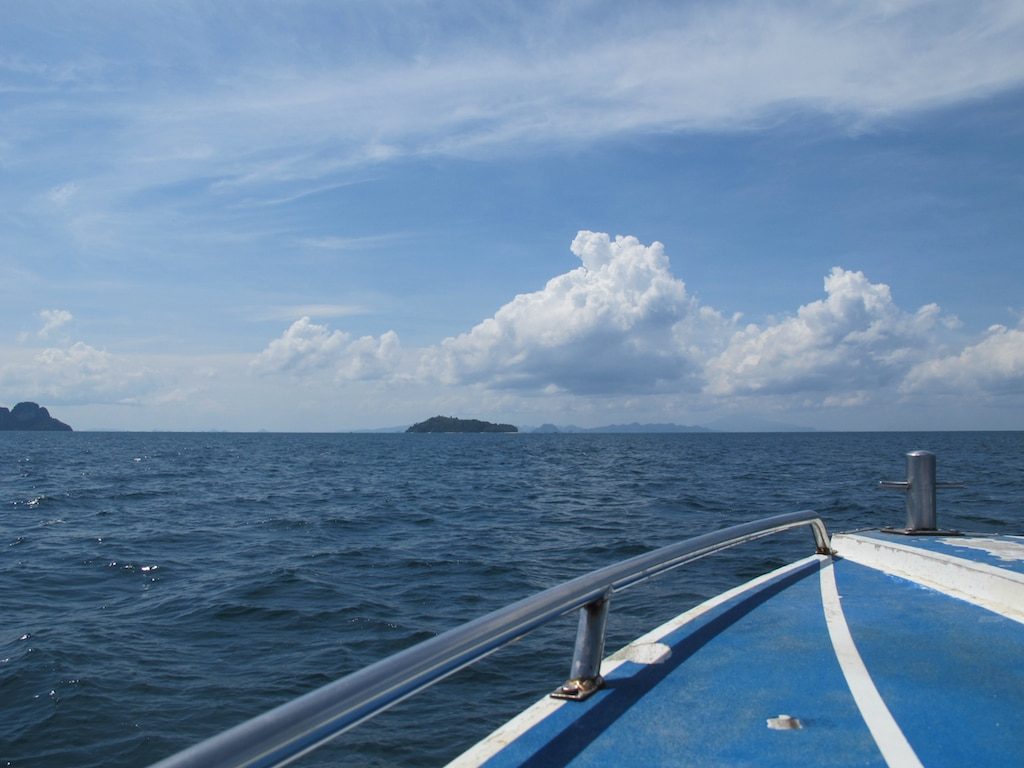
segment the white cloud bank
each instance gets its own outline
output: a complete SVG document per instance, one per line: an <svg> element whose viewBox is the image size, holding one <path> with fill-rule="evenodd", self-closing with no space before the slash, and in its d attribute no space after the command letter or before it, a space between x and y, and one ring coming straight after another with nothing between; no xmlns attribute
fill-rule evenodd
<svg viewBox="0 0 1024 768"><path fill-rule="evenodd" d="M940 318L940 308L932 303L909 315L894 304L888 285L871 283L864 274L835 267L823 283L828 298L801 306L795 315L764 326L750 325L735 334L724 351L707 362L707 391L713 395L821 393L831 397L839 390L854 392L880 389L900 380L910 366L934 349L933 333Z"/></svg>
<svg viewBox="0 0 1024 768"><path fill-rule="evenodd" d="M620 397L677 396L677 403L720 405L740 397L803 408L844 407L952 392L970 398L1020 395L1024 389L1024 331L994 326L984 340L952 355L957 323L933 303L910 312L898 307L887 284L873 283L863 273L835 267L824 281L825 297L800 306L794 314L742 327L738 317L727 318L688 293L685 284L673 274L662 243L644 245L634 238L582 231L570 245L582 265L549 281L542 290L519 295L468 331L421 350L403 350L395 332L357 339L302 318L266 347L252 364L260 372L302 375L325 370L336 380L416 381L528 396Z"/></svg>
<svg viewBox="0 0 1024 768"><path fill-rule="evenodd" d="M66 309L43 309L36 314L42 325L35 333L24 332L17 334L18 347L4 349L0 338L0 394L9 393L11 400L31 399L42 400L52 404L129 402L156 385L151 372L129 357L115 355L80 341L72 342L61 333L74 319L74 315Z"/></svg>
<svg viewBox="0 0 1024 768"><path fill-rule="evenodd" d="M11 393L13 400L28 399L38 400L51 404L102 404L134 402L159 386L160 376L130 356L116 355L79 341L64 347L48 347L37 350L8 351L5 362L0 365L0 391Z"/></svg>
<svg viewBox="0 0 1024 768"><path fill-rule="evenodd" d="M959 354L923 361L910 370L901 385L902 390L906 392L976 393L989 395L1006 394L1024 395L1024 329L1009 329L1002 325L995 325L989 328L986 338L976 344L967 347Z"/></svg>
<svg viewBox="0 0 1024 768"><path fill-rule="evenodd" d="M302 316L255 356L185 357L118 355L80 341L34 349L23 344L0 351L0 392L6 400L34 399L50 405L116 404L149 407L172 428L203 428L203 419L229 419L233 428L252 428L252 418L269 418L302 387L295 406L304 410L307 426L338 429L389 424L422 417L426 411L501 413L514 422L527 414L571 412L601 422L636 418L633 414L661 414L662 420L684 420L687 414L725 412L738 403L751 413L805 413L807 422L845 412L845 425L882 428L889 422L859 418L883 408L945 404L932 417L953 405L958 415L976 405L1004 415L1024 408L1024 329L995 325L980 339L964 339L955 321L933 303L911 311L900 308L887 284L875 283L861 272L835 267L824 279L824 294L786 315L747 325L700 302L674 273L663 245L584 231L569 246L581 265L548 281L539 291L518 295L474 327L425 348L405 348L394 331L360 338ZM57 310L40 314L43 323L63 327L71 314ZM295 428L286 415L296 413L291 405L274 423L279 428ZM942 427L932 420L919 426ZM1011 418L1004 426L1021 426Z"/></svg>

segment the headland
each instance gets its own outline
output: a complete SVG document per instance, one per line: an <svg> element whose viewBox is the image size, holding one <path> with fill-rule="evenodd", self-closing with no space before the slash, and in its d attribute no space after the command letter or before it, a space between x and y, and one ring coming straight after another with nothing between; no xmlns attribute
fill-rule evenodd
<svg viewBox="0 0 1024 768"><path fill-rule="evenodd" d="M46 408L32 402L20 402L9 410L5 407L0 407L0 431L72 431L72 427L65 423L52 417Z"/></svg>

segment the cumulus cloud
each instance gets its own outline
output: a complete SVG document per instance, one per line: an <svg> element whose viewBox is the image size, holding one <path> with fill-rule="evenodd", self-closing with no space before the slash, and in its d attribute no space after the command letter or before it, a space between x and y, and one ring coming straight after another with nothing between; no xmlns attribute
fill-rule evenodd
<svg viewBox="0 0 1024 768"><path fill-rule="evenodd" d="M950 356L957 322L932 303L910 312L898 306L888 285L871 281L863 272L834 267L824 280L824 297L800 306L794 314L740 327L738 316L726 317L689 294L683 281L674 275L662 243L643 244L636 238L581 230L570 245L581 265L548 281L541 290L517 296L468 331L421 350L403 350L394 331L358 338L302 317L268 345L250 364L258 372L309 375L325 372L336 380L378 380L472 388L479 395L510 397L563 396L580 402L591 396L607 396L635 407L646 398L669 397L674 403L711 408L743 399L779 407L855 408L923 391L1020 392L1024 387L1024 330L993 326L984 340Z"/></svg>
<svg viewBox="0 0 1024 768"><path fill-rule="evenodd" d="M325 326L312 323L309 317L304 316L292 324L281 337L272 341L255 359L254 365L258 370L268 372L283 372L321 369L331 364L339 357L349 340L348 334L340 331L331 331Z"/></svg>
<svg viewBox="0 0 1024 768"><path fill-rule="evenodd" d="M447 339L423 357L427 368L447 383L482 383L490 387L542 391L562 390L575 393L651 391L664 386L691 387L699 362L686 346L686 337L701 333L717 316L702 316L694 299L688 296L683 282L672 275L662 243L643 245L635 237L610 238L607 234L581 231L570 246L583 265L549 281L541 291L519 295L469 332Z"/></svg>
<svg viewBox="0 0 1024 768"><path fill-rule="evenodd" d="M932 346L930 334L940 321L940 307L931 303L911 315L894 304L888 285L870 282L863 273L835 267L823 284L828 297L800 307L796 315L762 327L752 324L735 334L724 351L708 362L706 391L712 395L822 393L833 403L856 402L861 398L849 395L894 384ZM837 398L837 391L847 394Z"/></svg>
<svg viewBox="0 0 1024 768"><path fill-rule="evenodd" d="M327 326L313 323L307 315L296 321L278 338L273 340L252 362L252 368L261 374L288 373L298 374L327 370L332 372L340 379L352 380L384 377L395 373L400 365L401 345L397 334L390 330L377 338L366 336L353 340L349 334L339 330L330 330Z"/></svg>
<svg viewBox="0 0 1024 768"><path fill-rule="evenodd" d="M984 394L1024 393L1024 329L1009 329L1002 325L993 325L988 330L986 337L978 343L967 347L958 354L920 362L911 369L902 384L901 390L907 393L924 392Z"/></svg>
<svg viewBox="0 0 1024 768"><path fill-rule="evenodd" d="M156 379L146 367L136 362L93 347L83 342L76 342L66 347L49 347L33 353L29 357L16 360L0 367L0 383L6 390L28 393L33 397L51 403L118 403L131 402L154 389L157 383Z"/></svg>
<svg viewBox="0 0 1024 768"><path fill-rule="evenodd" d="M56 374L61 378L69 376L76 379L91 378L107 374L112 369L112 356L108 352L97 349L83 342L76 342L66 349L48 348L39 352L35 359L42 369L44 374Z"/></svg>
<svg viewBox="0 0 1024 768"><path fill-rule="evenodd" d="M378 338L365 336L355 340L349 345L338 365L337 374L339 378L353 380L389 377L398 372L401 358L401 347L398 335L393 331L387 331Z"/></svg>

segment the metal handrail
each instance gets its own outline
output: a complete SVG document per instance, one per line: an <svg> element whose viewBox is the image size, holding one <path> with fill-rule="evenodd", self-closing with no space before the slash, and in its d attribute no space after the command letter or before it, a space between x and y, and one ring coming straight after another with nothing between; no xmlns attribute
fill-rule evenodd
<svg viewBox="0 0 1024 768"><path fill-rule="evenodd" d="M521 600L406 649L245 722L155 764L152 768L219 768L264 767L284 765L408 697L492 653L543 624L573 610L582 609L572 668L574 677L560 691L580 681L578 671L591 671L597 683L608 600L613 593L717 551L806 524L812 528L818 553L830 553L828 532L819 516L810 510L760 519L681 541L597 570ZM595 621L595 612L603 615Z"/></svg>

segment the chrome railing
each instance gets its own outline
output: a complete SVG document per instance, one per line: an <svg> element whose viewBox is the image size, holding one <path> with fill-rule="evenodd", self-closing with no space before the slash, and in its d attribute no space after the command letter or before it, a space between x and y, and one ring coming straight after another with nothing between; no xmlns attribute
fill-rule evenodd
<svg viewBox="0 0 1024 768"><path fill-rule="evenodd" d="M605 624L611 595L654 576L723 549L807 524L813 531L817 553L830 553L828 532L816 512L806 511L775 516L734 526L672 544L586 574L519 601L418 644L269 711L155 764L152 768L229 768L278 766L286 764L410 696L490 654L541 625L579 608L580 619L569 681L551 694L563 698L582 699L601 686L599 670L603 653Z"/></svg>

